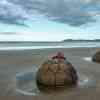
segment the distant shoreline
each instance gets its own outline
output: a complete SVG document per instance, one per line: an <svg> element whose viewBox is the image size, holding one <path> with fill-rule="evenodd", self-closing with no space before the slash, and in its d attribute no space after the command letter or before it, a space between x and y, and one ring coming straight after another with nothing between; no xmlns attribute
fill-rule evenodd
<svg viewBox="0 0 100 100"><path fill-rule="evenodd" d="M0 41L0 43L57 43L70 42L100 42L100 39L86 40L88 39L84 40L86 39L75 40L77 39L65 39L67 40L57 41Z"/></svg>

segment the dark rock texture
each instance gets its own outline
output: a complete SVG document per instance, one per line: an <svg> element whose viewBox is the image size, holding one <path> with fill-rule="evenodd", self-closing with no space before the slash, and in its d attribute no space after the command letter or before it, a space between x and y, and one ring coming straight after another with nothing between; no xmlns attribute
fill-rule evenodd
<svg viewBox="0 0 100 100"><path fill-rule="evenodd" d="M92 61L100 63L100 51L99 51L95 53L92 58Z"/></svg>

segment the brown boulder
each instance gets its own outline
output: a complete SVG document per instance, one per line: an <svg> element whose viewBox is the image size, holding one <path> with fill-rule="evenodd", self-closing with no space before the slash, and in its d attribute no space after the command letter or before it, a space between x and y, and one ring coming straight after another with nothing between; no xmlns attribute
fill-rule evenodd
<svg viewBox="0 0 100 100"><path fill-rule="evenodd" d="M61 86L65 86L74 85L77 83L78 78L77 73L73 66L72 65L72 64L67 61L66 60L66 59L59 60L57 59L52 59L45 61L40 67L37 73L37 81L38 85L49 86L57 87Z"/></svg>
<svg viewBox="0 0 100 100"><path fill-rule="evenodd" d="M92 61L100 63L100 51L97 51L99 52L95 52L97 53L93 55L92 60Z"/></svg>

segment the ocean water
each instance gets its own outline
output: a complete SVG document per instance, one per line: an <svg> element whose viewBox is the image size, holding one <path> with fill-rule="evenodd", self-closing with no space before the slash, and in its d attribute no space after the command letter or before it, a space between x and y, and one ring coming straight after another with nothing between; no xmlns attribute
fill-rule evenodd
<svg viewBox="0 0 100 100"><path fill-rule="evenodd" d="M100 47L100 41L95 42L97 41L92 42L94 41L91 42L83 41L82 42L78 41L71 41L69 42L50 42L52 43L48 42L1 42L0 45L0 50L26 50L39 49L54 48L69 48L84 47Z"/></svg>

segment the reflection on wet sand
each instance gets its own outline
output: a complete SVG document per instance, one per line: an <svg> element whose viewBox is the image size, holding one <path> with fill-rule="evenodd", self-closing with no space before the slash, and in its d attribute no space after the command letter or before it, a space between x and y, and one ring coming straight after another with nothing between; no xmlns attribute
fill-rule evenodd
<svg viewBox="0 0 100 100"><path fill-rule="evenodd" d="M22 74L20 73L16 75L17 84L17 88L16 91L22 95L34 95L47 94L51 94L55 93L53 94L62 93L66 93L70 92L74 90L74 92L76 88L76 91L79 87L80 89L85 88L94 88L96 86L96 82L95 80L90 78L90 77L83 75L85 74L80 73L78 74L79 78L77 85L73 86L75 85L67 87L66 86L56 87L44 87L40 85L39 86L36 82L36 78L35 76L36 72L29 72L27 73L22 73Z"/></svg>

